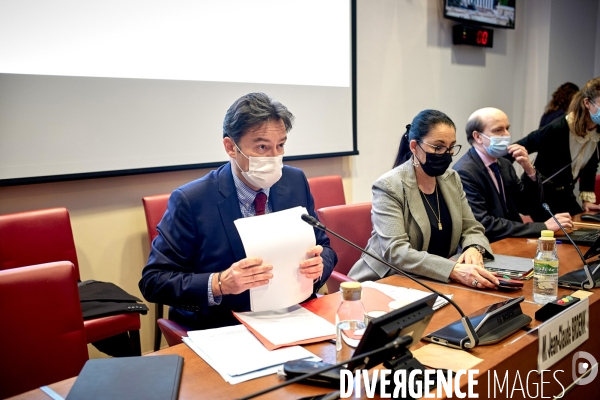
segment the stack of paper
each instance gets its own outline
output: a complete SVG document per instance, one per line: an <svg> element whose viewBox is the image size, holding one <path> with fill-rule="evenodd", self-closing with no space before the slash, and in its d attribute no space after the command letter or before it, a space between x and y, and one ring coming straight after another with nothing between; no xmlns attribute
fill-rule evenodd
<svg viewBox="0 0 600 400"><path fill-rule="evenodd" d="M485 260L485 269L497 276L506 277L511 279L526 280L531 279L533 275L533 260L529 258L501 255L494 255L494 260Z"/></svg>
<svg viewBox="0 0 600 400"><path fill-rule="evenodd" d="M362 282L363 287L369 287L380 291L395 300L407 302L407 303L416 301L425 297L426 297L432 293L410 288L401 287L369 281ZM448 304L448 301L438 295L432 310L436 310ZM454 296L448 293L447 297L451 298Z"/></svg>
<svg viewBox="0 0 600 400"><path fill-rule="evenodd" d="M335 337L335 325L301 306L297 305L288 308L277 310L257 312L233 313L239 320L256 334L267 348L272 349L293 344L314 342L324 340Z"/></svg>
<svg viewBox="0 0 600 400"><path fill-rule="evenodd" d="M277 372L278 366L288 361L302 359L308 359L316 361L322 360L301 346L288 347L272 351L267 350L253 334L244 325L237 325L228 327L188 332L188 338L183 338L184 342L222 376L224 380L232 384L238 383Z"/></svg>

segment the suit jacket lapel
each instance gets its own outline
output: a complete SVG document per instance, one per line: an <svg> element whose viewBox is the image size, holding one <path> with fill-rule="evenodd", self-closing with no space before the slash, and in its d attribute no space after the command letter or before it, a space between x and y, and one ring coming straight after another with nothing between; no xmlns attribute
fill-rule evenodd
<svg viewBox="0 0 600 400"><path fill-rule="evenodd" d="M228 239L236 260L246 258L246 254L241 239L235 226L234 221L243 217L240 209L239 202L232 175L231 166L229 162L221 171L219 175L219 191L224 198L218 204L221 218L227 234Z"/></svg>
<svg viewBox="0 0 600 400"><path fill-rule="evenodd" d="M271 205L273 211L280 211L287 208L286 205L286 200L291 198L290 191L290 187L286 186L286 184L282 182L283 178L282 178L271 187L269 193L269 201Z"/></svg>
<svg viewBox="0 0 600 400"><path fill-rule="evenodd" d="M494 200L495 208L498 210L503 210L502 203L500 199L500 194L495 185L491 177L487 167L485 165L474 147L470 147L468 154L475 164L477 168L477 172L480 176L484 178L488 184L487 187L495 193ZM503 181L506 181L506 177L507 173L504 171L500 162L498 162L501 177ZM504 190L506 193L506 188L504 185ZM504 183L498 182L499 185Z"/></svg>
<svg viewBox="0 0 600 400"><path fill-rule="evenodd" d="M415 220L421 231L423 243L423 249L427 250L428 248L431 232L430 222L418 187L414 168L409 160L404 165L405 177L404 182L407 189L406 193L405 193L410 213ZM405 229L409 228L407 225Z"/></svg>

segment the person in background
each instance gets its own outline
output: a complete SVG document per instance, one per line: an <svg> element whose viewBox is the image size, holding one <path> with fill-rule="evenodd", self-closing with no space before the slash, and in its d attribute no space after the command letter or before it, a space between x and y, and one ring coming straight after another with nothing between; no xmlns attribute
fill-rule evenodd
<svg viewBox="0 0 600 400"><path fill-rule="evenodd" d="M491 250L482 225L475 219L467 201L458 174L449 167L453 157L459 153L461 146L456 143L455 125L446 114L435 110L424 110L415 117L402 137L393 169L382 176L373 184L372 218L373 230L367 249L407 272L446 282L452 279L475 289L494 288L500 282L483 267L483 254L491 256ZM361 281L379 279L395 273L384 265L363 254L349 272L349 277ZM463 252L456 261L448 258L459 251L460 246Z"/></svg>
<svg viewBox="0 0 600 400"><path fill-rule="evenodd" d="M540 179L529 159L527 151L523 146L515 144L510 145L510 123L507 115L499 109L489 107L477 110L470 116L466 125L467 140L472 146L469 150L453 167L459 175L470 206L476 219L485 227L486 235L491 242L508 237L538 237L543 229L557 231L561 229L551 217L543 222L523 222L519 213L529 215L533 207L541 205L543 192ZM514 168L510 162L502 157L509 153L524 170L522 180L518 177ZM556 216L565 228L572 228L572 222L569 213L563 213Z"/></svg>
<svg viewBox="0 0 600 400"><path fill-rule="evenodd" d="M550 101L546 107L544 113L541 118L539 128L541 128L558 118L562 117L566 114L573 96L579 91L579 87L571 82L568 82L563 84L553 93Z"/></svg>
<svg viewBox="0 0 600 400"><path fill-rule="evenodd" d="M223 125L223 144L230 161L216 170L175 190L170 197L167 210L157 227L158 235L153 242L147 265L143 269L139 287L146 300L170 305L169 318L191 329L204 329L239 324L232 311L250 311L249 289L267 284L276 272L271 265L264 265L260 255L246 254L240 237L234 224L236 219L269 213L300 206L305 207L310 215L316 218L313 200L303 171L281 164L287 136L292 127L293 116L284 105L262 93L251 93L236 100L226 113ZM307 250L307 259L299 263L299 272L314 281L313 291L317 291L327 280L337 261L336 253L330 248L327 236L315 227L316 245Z"/></svg>
<svg viewBox="0 0 600 400"><path fill-rule="evenodd" d="M595 186L595 179L600 157L600 150L598 149L600 116L600 77L591 80L573 97L566 116L555 120L548 125L531 133L516 142L527 150L529 154L537 153L534 165L542 181L545 201L554 213L567 213L575 215L585 211L599 211L600 206L596 205ZM549 214L540 205L530 214L534 220L544 220ZM575 184L579 180L579 195L582 205L579 204L574 194ZM507 157L511 162L514 158L509 154Z"/></svg>

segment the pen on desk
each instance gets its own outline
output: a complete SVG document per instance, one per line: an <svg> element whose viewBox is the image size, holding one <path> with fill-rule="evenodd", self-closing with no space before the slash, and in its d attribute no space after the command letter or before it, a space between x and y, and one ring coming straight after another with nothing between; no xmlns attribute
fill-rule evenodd
<svg viewBox="0 0 600 400"><path fill-rule="evenodd" d="M527 243L536 243L539 241L536 239L527 239ZM558 240L556 240L556 244L562 244L562 241Z"/></svg>

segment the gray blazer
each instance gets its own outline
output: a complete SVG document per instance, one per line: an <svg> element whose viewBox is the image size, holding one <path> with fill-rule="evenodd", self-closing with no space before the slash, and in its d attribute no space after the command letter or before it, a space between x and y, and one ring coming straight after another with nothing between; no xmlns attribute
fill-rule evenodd
<svg viewBox="0 0 600 400"><path fill-rule="evenodd" d="M456 262L449 259L427 253L431 233L430 222L418 188L414 166L409 160L380 177L373 185L372 223L374 227L366 249L375 253L388 262L399 267L407 272L446 282ZM487 251L486 257L491 257L491 249L485 234L485 229L474 217L469 205L458 174L449 168L445 173L437 178L438 187L448 207L452 221L451 252L456 253L460 244L462 248L476 244L483 246ZM395 273L394 271L370 257L363 254L349 272L348 276L359 281L376 280Z"/></svg>

